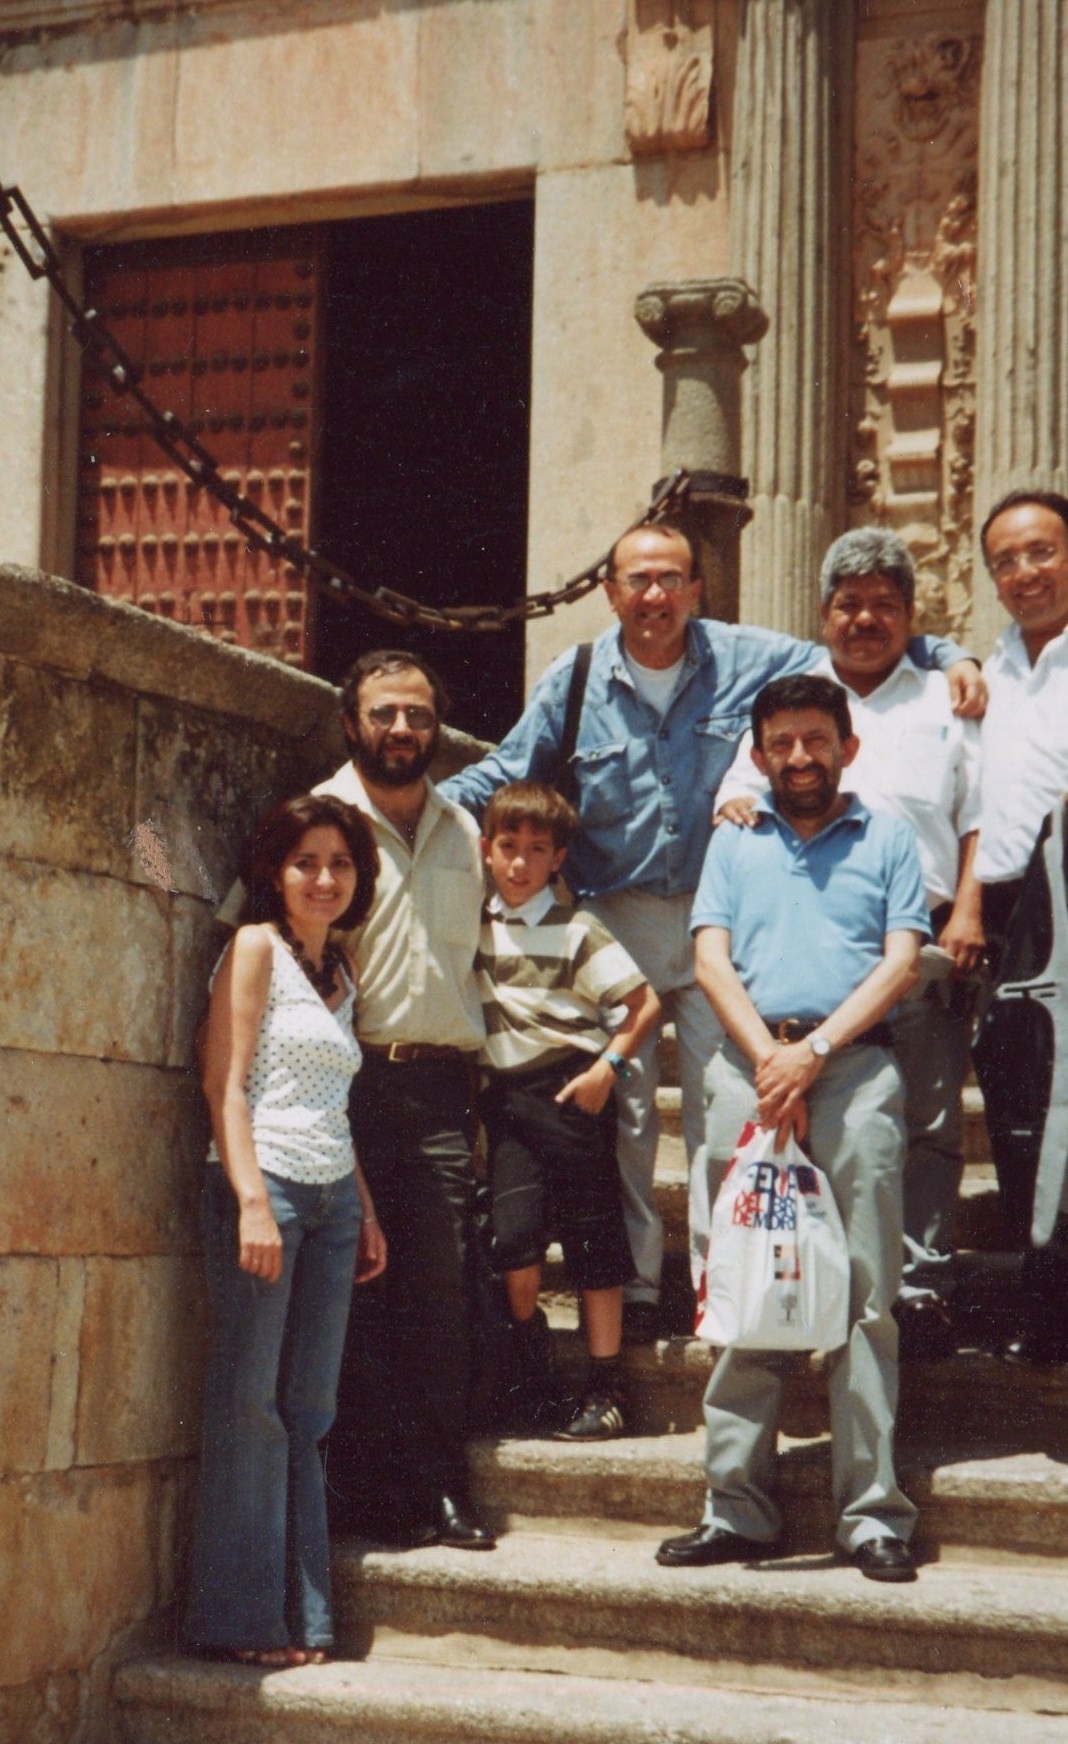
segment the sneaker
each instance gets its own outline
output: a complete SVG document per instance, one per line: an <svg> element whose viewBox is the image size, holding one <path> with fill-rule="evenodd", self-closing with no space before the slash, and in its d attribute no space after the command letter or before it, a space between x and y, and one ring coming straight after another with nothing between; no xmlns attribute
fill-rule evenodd
<svg viewBox="0 0 1068 1744"><path fill-rule="evenodd" d="M554 1439L570 1441L598 1441L610 1439L622 1434L626 1427L620 1394L598 1394L590 1393L579 1405L569 1423L555 1434Z"/></svg>

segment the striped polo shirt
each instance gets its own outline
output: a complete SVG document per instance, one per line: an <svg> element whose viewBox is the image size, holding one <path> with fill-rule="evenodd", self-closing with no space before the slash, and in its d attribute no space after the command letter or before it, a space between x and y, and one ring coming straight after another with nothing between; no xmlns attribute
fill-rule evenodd
<svg viewBox="0 0 1068 1744"><path fill-rule="evenodd" d="M596 1055L609 1044L610 1035L604 1024L604 1013L645 982L645 976L607 929L593 914L558 903L548 886L520 908L508 908L495 893L484 908L475 968L487 1035L481 1058L495 1070L514 1070L546 1065L576 1049Z"/></svg>

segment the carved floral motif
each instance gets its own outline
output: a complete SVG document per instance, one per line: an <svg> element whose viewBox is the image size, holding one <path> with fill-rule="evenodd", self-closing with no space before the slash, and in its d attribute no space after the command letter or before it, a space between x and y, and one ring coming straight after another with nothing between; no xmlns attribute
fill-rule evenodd
<svg viewBox="0 0 1068 1744"><path fill-rule="evenodd" d="M709 144L713 72L712 0L627 0L625 131L634 154L702 148Z"/></svg>
<svg viewBox="0 0 1068 1744"><path fill-rule="evenodd" d="M862 43L858 60L854 245L853 453L849 485L853 522L891 524L909 541L917 562L919 611L926 627L961 631L970 610L972 490L974 437L977 135L980 38L943 30L896 42L887 56L885 40Z"/></svg>

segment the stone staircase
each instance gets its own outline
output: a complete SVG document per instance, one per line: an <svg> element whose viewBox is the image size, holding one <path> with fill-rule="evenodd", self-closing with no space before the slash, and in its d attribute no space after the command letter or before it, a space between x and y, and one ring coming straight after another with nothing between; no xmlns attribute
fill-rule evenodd
<svg viewBox="0 0 1068 1744"><path fill-rule="evenodd" d="M1068 1372L1011 1369L992 1354L1003 1334L1004 1283L1015 1262L999 1251L1001 1235L978 1095L967 1092L968 1165L960 1205L962 1351L952 1362L902 1365L899 1470L920 1511L920 1581L909 1587L876 1586L833 1560L825 1386L818 1359L795 1359L787 1394L778 1481L788 1531L781 1556L760 1565L689 1571L659 1569L652 1554L664 1533L694 1525L702 1508L701 1401L710 1353L685 1333L692 1310L686 1275L684 1168L675 1092L663 1093L659 1191L668 1234L668 1309L676 1336L627 1353L633 1435L602 1445L572 1445L540 1440L483 1441L471 1450L477 1499L503 1536L495 1554L475 1556L433 1548L389 1554L349 1540L334 1547L339 1659L329 1666L269 1673L170 1657L127 1663L115 1680L112 1709L114 1744L398 1744L506 1744L854 1744L1063 1744L1068 1727ZM550 1264L545 1290L565 1376L582 1362L574 1309Z"/></svg>

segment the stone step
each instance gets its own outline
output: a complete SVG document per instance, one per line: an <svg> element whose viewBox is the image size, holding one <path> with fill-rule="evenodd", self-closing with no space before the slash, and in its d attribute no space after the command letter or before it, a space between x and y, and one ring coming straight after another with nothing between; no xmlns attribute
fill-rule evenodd
<svg viewBox="0 0 1068 1744"><path fill-rule="evenodd" d="M488 1520L501 1530L522 1517L593 1519L635 1522L682 1531L697 1523L704 1503L703 1432L699 1430L672 1436L619 1438L604 1444L570 1444L547 1440L482 1441L471 1448L471 1466L475 1497ZM902 1485L921 1512L916 1543L924 1556L967 1547L985 1554L1068 1556L1068 1473L1062 1459L1037 1451L1002 1452L998 1439L927 1444L899 1436L897 1462ZM787 1545L793 1552L817 1553L833 1541L829 1439L781 1442L776 1487L784 1519Z"/></svg>
<svg viewBox="0 0 1068 1744"><path fill-rule="evenodd" d="M986 1349L966 1349L942 1362L902 1361L898 1433L936 1443L940 1437L976 1436L984 1447L998 1438L1005 1451L1068 1448L1068 1367L1029 1369L1004 1363ZM710 1346L689 1336L676 1336L653 1345L627 1348L623 1354L633 1431L643 1435L675 1434L701 1426L701 1403L713 1360ZM784 1432L799 1439L822 1434L828 1425L824 1360L819 1352L787 1358L782 1425ZM556 1333L557 1360L564 1388L573 1395L580 1391L585 1364L585 1344L579 1331L565 1330ZM995 1318L983 1322L993 1348L1002 1341Z"/></svg>
<svg viewBox="0 0 1068 1744"><path fill-rule="evenodd" d="M969 1744L1062 1744L1064 1717L999 1706L993 1711L956 1705L946 1679L937 1706L909 1700L908 1689L882 1700L848 1687L826 1697L791 1691L726 1687L683 1677L645 1676L629 1657L626 1676L615 1678L460 1664L439 1665L380 1658L271 1674L186 1660L163 1659L127 1664L117 1676L113 1708L114 1744L337 1744L350 1739L365 1744L632 1744L828 1744L959 1744L965 1734ZM1008 1704L1009 1694L993 1686L989 1701Z"/></svg>
<svg viewBox="0 0 1068 1744"><path fill-rule="evenodd" d="M878 1686L885 1694L895 1678L934 1679L947 1672L972 1683L974 1696L991 1679L1036 1681L1044 1709L1068 1713L1068 1575L1051 1559L988 1566L968 1560L926 1564L917 1583L892 1589L869 1582L827 1553L715 1569L663 1570L653 1560L661 1529L615 1522L534 1521L507 1533L492 1554L476 1556L436 1547L395 1554L352 1543L337 1546L334 1563L335 1615L341 1653L361 1658L402 1638L417 1657L425 1640L458 1635L510 1649L569 1651L579 1648L618 1655L614 1675L627 1675L629 1654L654 1654L686 1659L729 1679L734 1666L782 1687L783 1670Z"/></svg>

